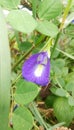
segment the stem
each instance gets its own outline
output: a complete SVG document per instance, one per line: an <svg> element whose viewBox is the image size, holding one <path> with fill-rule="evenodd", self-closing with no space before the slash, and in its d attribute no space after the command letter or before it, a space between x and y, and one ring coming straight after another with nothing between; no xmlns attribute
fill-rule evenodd
<svg viewBox="0 0 74 130"><path fill-rule="evenodd" d="M34 122L33 124L36 129L37 130L39 130L39 128Z"/></svg>
<svg viewBox="0 0 74 130"><path fill-rule="evenodd" d="M57 48L55 49L60 52L69 58L73 60L74 60L74 56L71 55L66 52L63 51Z"/></svg>
<svg viewBox="0 0 74 130"><path fill-rule="evenodd" d="M64 25L65 20L67 16L70 9L70 8L72 1L73 0L69 0L66 8L65 9L63 16L61 25L60 26L60 30L62 30Z"/></svg>
<svg viewBox="0 0 74 130"><path fill-rule="evenodd" d="M36 18L36 12L37 0L32 0L32 5L33 17Z"/></svg>
<svg viewBox="0 0 74 130"><path fill-rule="evenodd" d="M31 53L32 50L38 46L40 46L38 45L42 42L41 41L46 37L43 35L42 34L36 43L35 47L34 44L21 58L16 62L12 68L13 71L17 65L21 63L22 59L23 61L25 57L30 53Z"/></svg>
<svg viewBox="0 0 74 130"><path fill-rule="evenodd" d="M66 18L70 9L70 8L72 1L73 0L69 0L69 1L66 8L65 9L62 20L62 22L59 29L60 30L58 34L57 35L53 48L51 54L51 59L52 57L54 52L58 42L60 35L60 34L62 31L64 24Z"/></svg>
<svg viewBox="0 0 74 130"><path fill-rule="evenodd" d="M17 65L23 60L24 60L25 57L33 50L34 46L32 46L20 59L16 62L12 68L13 71Z"/></svg>
<svg viewBox="0 0 74 130"><path fill-rule="evenodd" d="M18 80L22 75L22 73L20 73L17 77L12 83L11 86L13 87Z"/></svg>
<svg viewBox="0 0 74 130"><path fill-rule="evenodd" d="M49 51L52 44L53 38L49 38L45 45L43 47L40 51L40 52L45 50L46 52L48 48Z"/></svg>
<svg viewBox="0 0 74 130"><path fill-rule="evenodd" d="M17 43L18 43L18 46L19 48L21 43L20 40L18 31L15 31L15 35Z"/></svg>
<svg viewBox="0 0 74 130"><path fill-rule="evenodd" d="M60 35L60 31L57 35L53 48L51 52L51 57L50 58L52 59L54 52L58 42Z"/></svg>
<svg viewBox="0 0 74 130"><path fill-rule="evenodd" d="M59 123L55 125L48 129L49 130L53 130L59 127L64 125L66 123L64 122L60 123Z"/></svg>
<svg viewBox="0 0 74 130"><path fill-rule="evenodd" d="M62 88L63 88L59 82L57 78L56 77L56 81L59 87Z"/></svg>

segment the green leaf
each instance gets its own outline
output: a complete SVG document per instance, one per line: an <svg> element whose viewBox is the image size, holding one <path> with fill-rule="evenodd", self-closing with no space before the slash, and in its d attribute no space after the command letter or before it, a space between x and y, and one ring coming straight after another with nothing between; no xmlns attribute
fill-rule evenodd
<svg viewBox="0 0 74 130"><path fill-rule="evenodd" d="M32 115L29 110L25 107L19 107L14 111L12 119L13 121L13 126L15 130L30 130L32 128L34 120Z"/></svg>
<svg viewBox="0 0 74 130"><path fill-rule="evenodd" d="M63 74L62 73L61 69L56 66L54 68L55 75L58 77L59 77Z"/></svg>
<svg viewBox="0 0 74 130"><path fill-rule="evenodd" d="M15 97L16 102L20 104L27 104L33 101L38 94L40 89L36 84L29 82L25 81L24 79L20 79L16 85L17 89L16 87L16 92L14 97Z"/></svg>
<svg viewBox="0 0 74 130"><path fill-rule="evenodd" d="M69 95L66 90L62 88L53 87L49 89L51 90L51 92L56 95L62 97L68 97Z"/></svg>
<svg viewBox="0 0 74 130"><path fill-rule="evenodd" d="M45 99L45 103L49 109L49 107L52 108L53 106L53 104L55 100L56 96L54 95L50 95Z"/></svg>
<svg viewBox="0 0 74 130"><path fill-rule="evenodd" d="M68 127L71 122L74 116L74 107L70 106L68 102L68 99L66 98L58 97L54 102L53 109L54 107L54 113L56 117L59 122L65 122L66 123L66 127L67 125Z"/></svg>
<svg viewBox="0 0 74 130"><path fill-rule="evenodd" d="M0 128L3 130L8 130L8 120L9 116L10 100L10 89L11 73L11 67L10 52L8 39L8 35L5 21L2 10L1 11L1 6L0 9Z"/></svg>
<svg viewBox="0 0 74 130"><path fill-rule="evenodd" d="M64 87L65 86L65 82L64 78L58 76L57 79L57 80L60 85L60 86Z"/></svg>
<svg viewBox="0 0 74 130"><path fill-rule="evenodd" d="M53 58L57 58L58 57L60 53L56 50L55 50L52 56L52 60ZM54 48L51 48L51 52L52 50Z"/></svg>
<svg viewBox="0 0 74 130"><path fill-rule="evenodd" d="M66 90L71 92L74 91L74 81L68 81L68 82L65 87Z"/></svg>
<svg viewBox="0 0 74 130"><path fill-rule="evenodd" d="M69 80L65 87L66 90L70 92L71 92L71 93L74 99L74 81L72 79L70 82Z"/></svg>
<svg viewBox="0 0 74 130"><path fill-rule="evenodd" d="M12 130L12 129L9 125L7 130Z"/></svg>
<svg viewBox="0 0 74 130"><path fill-rule="evenodd" d="M68 102L70 106L74 106L74 98L71 96L68 97Z"/></svg>
<svg viewBox="0 0 74 130"><path fill-rule="evenodd" d="M33 17L36 18L37 7L40 2L39 0L32 0L32 7Z"/></svg>
<svg viewBox="0 0 74 130"><path fill-rule="evenodd" d="M62 71L62 76L64 77L68 75L68 67L63 67L61 71Z"/></svg>
<svg viewBox="0 0 74 130"><path fill-rule="evenodd" d="M71 41L74 39L74 31L73 30L74 26L71 22L70 26L69 26L66 28L65 29L66 33L68 37L73 38ZM71 42L70 41L70 43L71 43ZM69 47L69 49L70 49L70 48Z"/></svg>
<svg viewBox="0 0 74 130"><path fill-rule="evenodd" d="M55 60L56 67L57 65L60 69L61 68L65 66L65 60L64 60L60 58L59 58Z"/></svg>
<svg viewBox="0 0 74 130"><path fill-rule="evenodd" d="M43 0L40 5L38 9L38 15L41 20L45 19L43 20L49 20L56 17L61 14L62 10L62 7L61 0L56 0L56 3L55 0L49 0L51 1L47 0Z"/></svg>
<svg viewBox="0 0 74 130"><path fill-rule="evenodd" d="M7 20L12 27L16 30L24 33L28 33L26 34L30 33L36 28L37 24L37 23L34 19L28 12L21 10L15 10L11 11L8 15Z"/></svg>
<svg viewBox="0 0 74 130"><path fill-rule="evenodd" d="M56 93L55 94L59 96L65 97L69 96L68 95L67 91L62 88L57 88Z"/></svg>
<svg viewBox="0 0 74 130"><path fill-rule="evenodd" d="M18 8L19 3L20 5L20 0L0 0L0 5L7 9L13 9Z"/></svg>
<svg viewBox="0 0 74 130"><path fill-rule="evenodd" d="M64 76L68 74L68 68L63 66L65 66L65 60L64 60L60 58L59 58L55 60L51 60L51 68L53 72L54 72L56 76Z"/></svg>
<svg viewBox="0 0 74 130"><path fill-rule="evenodd" d="M50 22L45 20L46 21L38 21L38 26L36 28L38 31L45 35L53 37L56 36L59 31L57 26L54 24Z"/></svg>
<svg viewBox="0 0 74 130"><path fill-rule="evenodd" d="M22 51L25 51L31 48L32 46L32 44L30 42L26 41L24 42L23 42L19 45L19 49Z"/></svg>
<svg viewBox="0 0 74 130"><path fill-rule="evenodd" d="M50 88L50 91L54 94L56 95L56 90L58 89L54 86Z"/></svg>
<svg viewBox="0 0 74 130"><path fill-rule="evenodd" d="M72 72L68 73L68 75L66 77L66 81L69 82L71 81L71 83L74 79L74 72Z"/></svg>

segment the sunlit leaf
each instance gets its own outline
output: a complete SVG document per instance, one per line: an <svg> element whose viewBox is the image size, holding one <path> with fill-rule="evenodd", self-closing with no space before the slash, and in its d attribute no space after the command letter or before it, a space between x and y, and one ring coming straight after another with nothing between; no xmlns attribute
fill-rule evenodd
<svg viewBox="0 0 74 130"><path fill-rule="evenodd" d="M30 130L32 128L34 120L33 121L33 117L29 110L25 107L19 107L14 111L12 119L13 121L13 126L15 130Z"/></svg>
<svg viewBox="0 0 74 130"><path fill-rule="evenodd" d="M53 37L56 36L59 31L57 26L51 22L47 21L39 21L38 23L38 27L37 25L36 29L43 34L45 34L45 35Z"/></svg>
<svg viewBox="0 0 74 130"><path fill-rule="evenodd" d="M70 106L74 106L74 98L71 96L68 97L68 102Z"/></svg>
<svg viewBox="0 0 74 130"><path fill-rule="evenodd" d="M11 11L8 15L7 20L9 23L14 29L24 33L30 33L36 28L37 24L37 23L33 17L27 12L22 10L15 10Z"/></svg>
<svg viewBox="0 0 74 130"><path fill-rule="evenodd" d="M56 3L55 0L49 0L51 1L47 0L43 0L40 5L38 11L38 15L41 20L45 19L43 20L49 20L56 17L61 14L62 8L61 0L56 0Z"/></svg>
<svg viewBox="0 0 74 130"><path fill-rule="evenodd" d="M9 9L13 9L18 8L19 3L20 5L20 0L0 0L0 6L1 4L4 8Z"/></svg>
<svg viewBox="0 0 74 130"><path fill-rule="evenodd" d="M55 115L58 121L61 122L65 122L66 124L67 127L71 122L74 116L74 108L69 105L68 103L68 99L66 98L62 98L58 97L55 101L53 106Z"/></svg>
<svg viewBox="0 0 74 130"><path fill-rule="evenodd" d="M25 81L27 80L21 79L21 81L20 79L16 85L18 87L16 88L15 99L17 103L23 104L27 104L33 101L39 92L40 88L35 84L30 82Z"/></svg>
<svg viewBox="0 0 74 130"><path fill-rule="evenodd" d="M56 93L56 95L64 97L68 96L67 95L67 91L62 88L57 88Z"/></svg>

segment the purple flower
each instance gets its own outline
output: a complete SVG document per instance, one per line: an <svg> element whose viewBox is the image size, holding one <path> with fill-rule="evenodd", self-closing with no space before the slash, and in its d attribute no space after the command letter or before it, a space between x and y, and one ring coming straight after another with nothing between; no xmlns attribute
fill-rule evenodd
<svg viewBox="0 0 74 130"><path fill-rule="evenodd" d="M50 59L48 57L47 52L41 52L33 55L27 60L26 61L23 65L22 69L22 73L23 77L27 80L35 83L42 86L46 86L49 82L50 67Z"/></svg>

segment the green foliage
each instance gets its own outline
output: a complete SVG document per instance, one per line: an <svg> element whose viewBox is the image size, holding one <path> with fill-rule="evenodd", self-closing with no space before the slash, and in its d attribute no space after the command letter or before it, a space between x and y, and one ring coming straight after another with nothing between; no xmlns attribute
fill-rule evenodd
<svg viewBox="0 0 74 130"><path fill-rule="evenodd" d="M7 130L8 128L8 118L9 114L10 102L10 88L11 72L11 65L10 54L9 45L8 38L7 29L4 17L2 11L1 6L0 8L0 128L3 130Z"/></svg>
<svg viewBox="0 0 74 130"><path fill-rule="evenodd" d="M55 0L49 0L51 1L47 0L43 0L40 4L38 10L38 15L41 20L49 20L54 18L60 15L62 11L62 5L61 0L57 0L55 3Z"/></svg>
<svg viewBox="0 0 74 130"><path fill-rule="evenodd" d="M69 72L66 78L66 82L73 82L74 76L74 72L71 72L70 74Z"/></svg>
<svg viewBox="0 0 74 130"><path fill-rule="evenodd" d="M52 85L52 87L50 89L51 91L54 95L67 98L68 102L69 105L74 107L74 84L73 80L74 76L74 73L68 73L68 67L66 67L67 61L66 60L62 58L61 59L57 58L59 59L51 60L51 66L52 64L51 69L51 73L52 75L51 80L53 81L54 85ZM71 44L72 42L70 44L72 45L74 44Z"/></svg>
<svg viewBox="0 0 74 130"><path fill-rule="evenodd" d="M26 41L24 42L22 42L19 46L20 51L25 51L30 48L31 48L32 44L30 42Z"/></svg>
<svg viewBox="0 0 74 130"><path fill-rule="evenodd" d="M68 73L68 69L69 68L65 67L65 60L61 58L59 58L55 60L51 60L51 71L54 75L56 80L56 78L58 78L66 76ZM51 78L52 78L52 77L51 76Z"/></svg>
<svg viewBox="0 0 74 130"><path fill-rule="evenodd" d="M16 90L15 94L14 98L15 96L15 101L20 104L27 104L33 101L38 94L40 89L36 84L29 82L25 81L24 79L20 79L17 83L16 86Z"/></svg>
<svg viewBox="0 0 74 130"><path fill-rule="evenodd" d="M74 116L74 107L70 106L68 103L68 99L66 98L61 98L60 97L56 98L56 99L53 106L55 115L58 121L61 122L65 122L66 124L65 125L69 126L69 125L71 122Z"/></svg>
<svg viewBox="0 0 74 130"><path fill-rule="evenodd" d="M73 32L74 25L70 24L65 30L66 30L66 35L70 37L74 38L74 30ZM73 39L72 38L72 40L73 40Z"/></svg>
<svg viewBox="0 0 74 130"><path fill-rule="evenodd" d="M18 8L19 3L20 5L20 0L0 0L0 5L7 9L11 9L9 10L14 9Z"/></svg>
<svg viewBox="0 0 74 130"><path fill-rule="evenodd" d="M37 6L39 5L40 1L41 0L30 0L31 3L32 1L32 7L33 17L36 18Z"/></svg>
<svg viewBox="0 0 74 130"><path fill-rule="evenodd" d="M51 89L52 93L53 93L58 96L63 97L67 97L68 95L67 91L65 89L61 88L56 88L52 87Z"/></svg>
<svg viewBox="0 0 74 130"><path fill-rule="evenodd" d="M68 3L66 7L63 5L62 0L49 0L33 0L21 1L21 4L28 9L32 11L32 15L31 15L27 12L24 10L18 8L19 3L20 5L20 0L0 0L0 6L2 6L4 10L5 9L11 10L6 18L6 23L5 22L1 11L0 16L0 52L0 119L0 128L3 130L11 130L11 128L7 128L8 126L8 121L9 107L10 107L10 114L9 123L11 122L13 126L14 130L32 130L39 129L39 125L44 127L43 128L43 129L50 130L62 125L63 125L63 123L55 124L57 125L51 127L51 125L47 122L47 118L49 122L53 122L53 121L52 117L45 117L47 114L42 112L42 109L40 109L41 115L39 112L37 101L45 103L46 106L44 112L45 112L46 108L54 108L54 113L59 123L60 122L66 122L65 126L67 126L71 123L73 118L74 118L74 24L71 22L74 18L74 3L72 0L68 0ZM24 61L24 60L28 59L30 55L40 52L44 49L46 50L45 46L47 46L47 50L51 52L51 53L50 60L51 65L50 80L50 84L44 88L41 89L41 92L44 92L45 100L41 99L38 94L40 90L40 87L33 83L27 81L22 78L20 72L21 74L21 68ZM12 78L10 75L10 57L8 43L6 26L5 24L7 24L10 47L11 56L12 74ZM18 104L18 108L14 110L15 103L16 104ZM10 79L12 83L11 88L10 87ZM48 95L48 94L50 90L50 95ZM9 105L9 101L11 103L10 106ZM52 42L48 42L50 41L50 38ZM60 22L61 17L62 21ZM51 51L50 50L50 45L51 47Z"/></svg>
<svg viewBox="0 0 74 130"><path fill-rule="evenodd" d="M51 22L44 20L46 21L38 21L38 26L36 28L38 31L45 35L53 37L56 36L59 31L56 25Z"/></svg>
<svg viewBox="0 0 74 130"><path fill-rule="evenodd" d="M71 92L74 91L74 81L71 81L67 83L65 87L66 90Z"/></svg>
<svg viewBox="0 0 74 130"><path fill-rule="evenodd" d="M74 97L70 96L69 95L68 102L70 106L74 106ZM74 92L74 91L73 90L73 92Z"/></svg>
<svg viewBox="0 0 74 130"><path fill-rule="evenodd" d="M50 95L46 98L45 102L48 108L52 108L53 106L53 104L55 100L56 96L54 95Z"/></svg>
<svg viewBox="0 0 74 130"><path fill-rule="evenodd" d="M20 130L21 128L21 130L25 129L26 130L30 130L32 128L34 120L32 115L30 111L25 107L19 107L14 111L13 116L13 121L14 129L16 130Z"/></svg>
<svg viewBox="0 0 74 130"><path fill-rule="evenodd" d="M26 34L30 33L36 28L37 24L37 23L29 13L25 11L21 10L12 10L8 15L7 20L14 29L24 33L28 33Z"/></svg>

